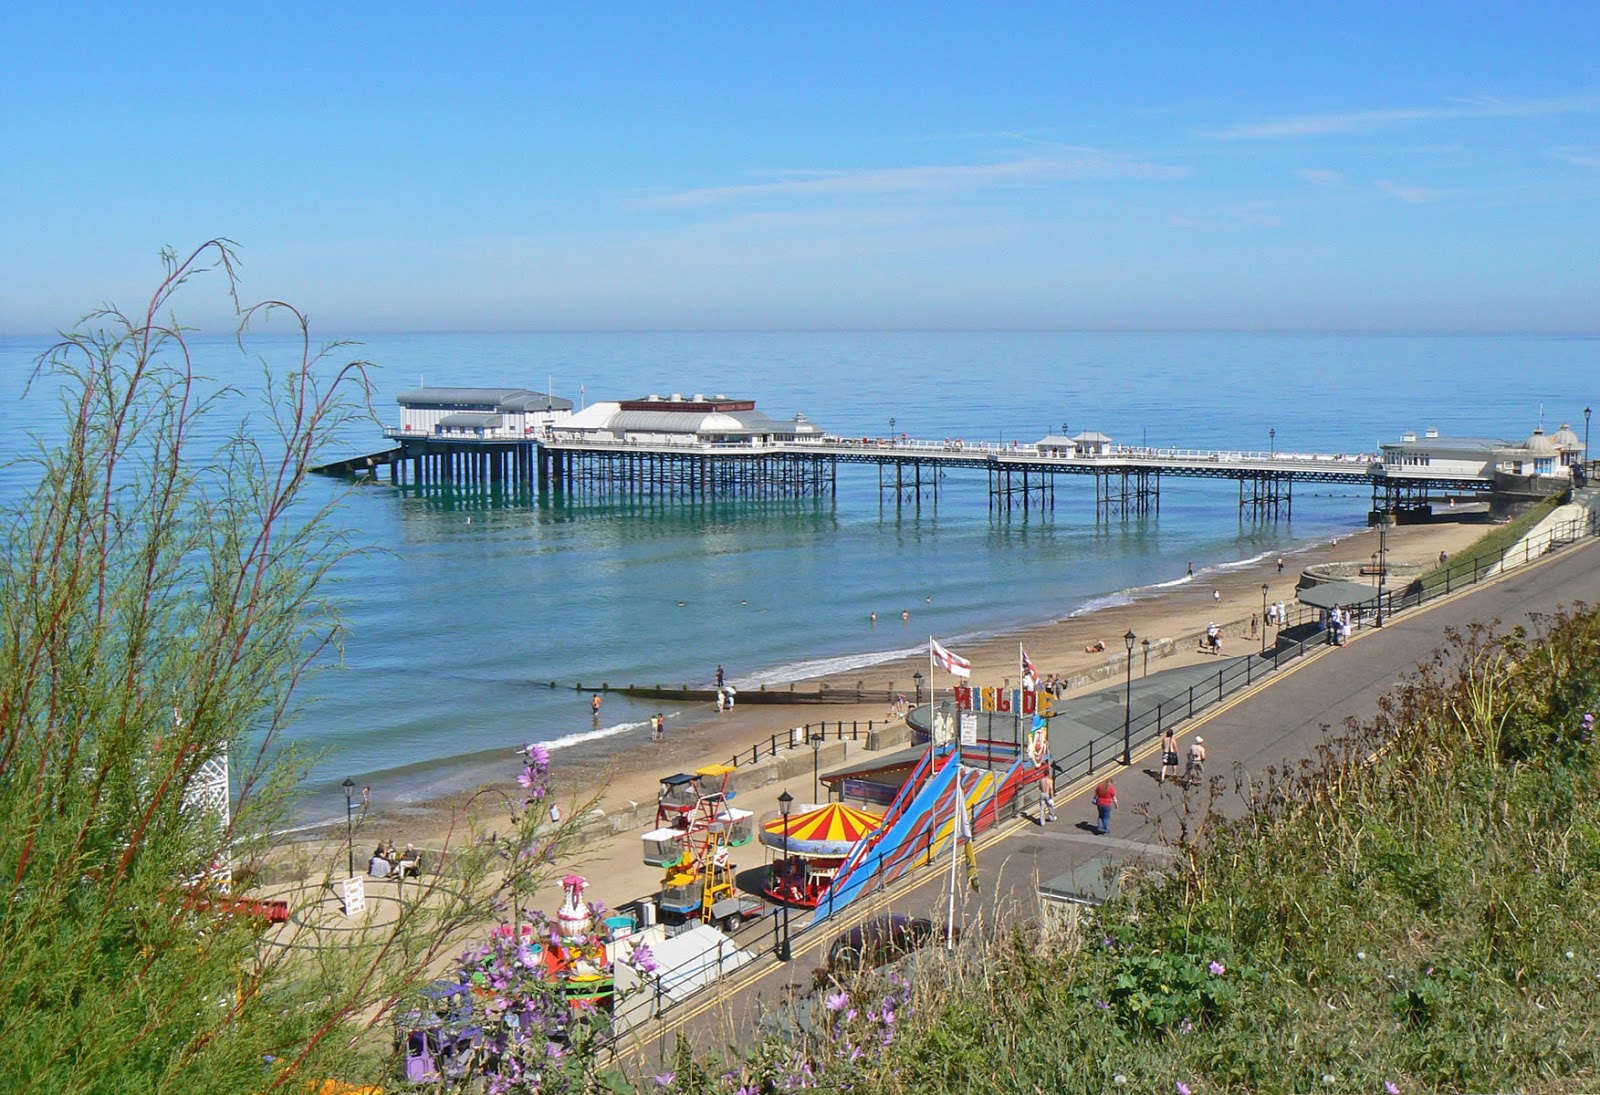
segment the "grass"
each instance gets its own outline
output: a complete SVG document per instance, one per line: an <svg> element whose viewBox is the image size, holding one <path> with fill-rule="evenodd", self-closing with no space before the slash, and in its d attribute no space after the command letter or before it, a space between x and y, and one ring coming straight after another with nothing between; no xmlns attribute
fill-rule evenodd
<svg viewBox="0 0 1600 1095"><path fill-rule="evenodd" d="M1505 524L1495 528L1443 564L1432 569L1421 578L1422 585L1431 588L1434 584L1443 584L1447 571L1452 577L1475 572L1477 568L1499 562L1502 552L1517 543L1561 504L1561 496L1552 496L1539 501Z"/></svg>

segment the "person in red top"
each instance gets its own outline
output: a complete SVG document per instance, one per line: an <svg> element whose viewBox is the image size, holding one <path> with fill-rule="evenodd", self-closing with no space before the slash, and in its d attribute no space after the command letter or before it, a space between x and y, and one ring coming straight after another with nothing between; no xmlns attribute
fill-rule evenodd
<svg viewBox="0 0 1600 1095"><path fill-rule="evenodd" d="M1094 799L1098 813L1098 823L1096 829L1097 834L1104 835L1108 833L1112 809L1118 805L1117 791L1109 778L1097 785L1094 791Z"/></svg>

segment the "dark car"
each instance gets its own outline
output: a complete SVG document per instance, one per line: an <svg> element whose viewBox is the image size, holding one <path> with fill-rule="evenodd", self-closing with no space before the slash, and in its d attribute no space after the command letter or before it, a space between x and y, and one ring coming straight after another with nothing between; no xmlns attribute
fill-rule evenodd
<svg viewBox="0 0 1600 1095"><path fill-rule="evenodd" d="M897 960L930 943L945 938L945 928L926 918L908 916L903 914L890 914L872 918L841 934L830 947L824 973L830 975L856 970L875 968Z"/></svg>

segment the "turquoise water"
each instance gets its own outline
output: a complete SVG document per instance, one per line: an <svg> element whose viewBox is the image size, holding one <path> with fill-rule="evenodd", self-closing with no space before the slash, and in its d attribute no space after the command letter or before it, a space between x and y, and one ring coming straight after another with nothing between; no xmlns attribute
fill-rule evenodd
<svg viewBox="0 0 1600 1095"><path fill-rule="evenodd" d="M350 626L342 666L314 679L295 738L328 754L314 769L307 818L335 812L329 790L347 775L395 803L439 791L458 773L450 760L543 739L577 758L638 746L653 708L610 696L597 732L583 697L540 682L708 683L718 662L740 686L860 667L922 647L930 631L948 643L1116 602L1179 577L1190 560L1198 572L1338 535L1365 524L1366 489L1299 485L1292 520L1241 521L1235 484L1165 480L1159 516L1096 521L1092 479L1060 479L1053 511L990 513L982 472L951 473L934 508L879 502L876 469L841 465L836 499L629 505L586 498L501 505L369 484L350 493L340 513L365 552L338 568L333 584ZM1580 432L1599 340L1578 338L1091 334L743 334L371 335L350 353L378 362L376 409L393 424L395 394L418 384L548 387L577 402L675 392L747 395L775 417L799 412L846 436L908 432L912 437L1027 442L1057 431L1101 430L1121 442L1161 446L1367 452L1406 429L1524 438L1544 413L1547 430L1570 420ZM45 428L57 412L45 391L17 401L40 341L0 340L0 388L8 409L0 453L16 456L26 428ZM200 340L201 367L249 391L258 377L227 340ZM341 455L384 448L377 425L352 432ZM0 472L0 495L13 499L32 485L25 467ZM347 488L318 479L309 489L317 502Z"/></svg>

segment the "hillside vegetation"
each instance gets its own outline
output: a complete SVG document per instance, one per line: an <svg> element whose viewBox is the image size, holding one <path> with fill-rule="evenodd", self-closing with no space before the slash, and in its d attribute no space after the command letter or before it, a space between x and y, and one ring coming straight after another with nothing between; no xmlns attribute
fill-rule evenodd
<svg viewBox="0 0 1600 1095"><path fill-rule="evenodd" d="M850 1090L855 1092L1256 1091L1568 1091L1600 1089L1600 941L1595 914L1600 893L1600 805L1597 801L1597 750L1581 718L1594 707L1600 672L1600 614L1581 608L1540 622L1536 634L1452 633L1445 648L1387 699L1375 724L1352 726L1314 762L1215 792L1244 794L1253 804L1242 821L1209 820L1204 846L1186 846L1178 872L1137 886L1075 931L1044 934L1036 926L966 948L946 963L921 964L915 986L860 984L822 1005L827 1034L803 1048L766 1043L741 1062L707 1064L684 1053L660 1087L705 1091Z"/></svg>

